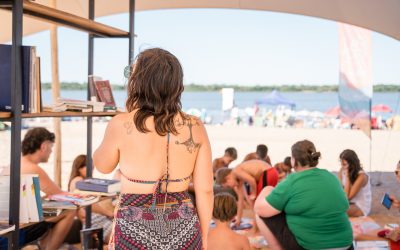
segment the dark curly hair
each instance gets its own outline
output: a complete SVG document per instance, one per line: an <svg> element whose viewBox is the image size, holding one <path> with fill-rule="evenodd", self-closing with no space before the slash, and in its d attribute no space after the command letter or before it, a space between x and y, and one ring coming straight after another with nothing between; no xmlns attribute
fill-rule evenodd
<svg viewBox="0 0 400 250"><path fill-rule="evenodd" d="M304 141L299 141L294 144L291 149L292 153L292 157L294 157L295 161L295 167L299 162L301 166L317 167L319 159L321 155L320 152L317 152L315 147L313 143L312 142L307 140L302 140Z"/></svg>
<svg viewBox="0 0 400 250"><path fill-rule="evenodd" d="M214 196L213 217L218 220L222 222L228 222L230 221L236 216L237 212L237 206L236 199L231 194L222 192Z"/></svg>
<svg viewBox="0 0 400 250"><path fill-rule="evenodd" d="M55 140L55 134L42 127L38 127L28 130L22 142L22 155L32 154L36 152L41 146L43 142L48 141L54 142Z"/></svg>
<svg viewBox="0 0 400 250"><path fill-rule="evenodd" d="M348 172L351 185L352 183L353 185L358 176L360 171L362 171L363 168L362 167L359 159L357 155L354 151L350 149L346 149L341 153L339 157L341 160L345 160L348 164Z"/></svg>
<svg viewBox="0 0 400 250"><path fill-rule="evenodd" d="M127 111L130 112L137 109L133 119L136 127L141 133L151 132L146 126L146 120L150 117L154 117L155 131L160 135L165 135L169 131L174 134L177 134L176 124L174 124L174 117L179 113L185 122L189 119L181 110L182 108L181 101L181 94L184 90L183 81L183 70L178 60L174 55L167 51L159 48L146 49L138 55L136 61L133 66L133 72L129 78L127 87L128 95L126 106Z"/></svg>

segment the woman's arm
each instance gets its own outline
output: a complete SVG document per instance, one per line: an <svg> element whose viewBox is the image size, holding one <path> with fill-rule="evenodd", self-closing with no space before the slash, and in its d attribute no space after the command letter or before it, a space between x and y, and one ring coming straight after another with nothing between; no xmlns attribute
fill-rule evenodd
<svg viewBox="0 0 400 250"><path fill-rule="evenodd" d="M257 198L255 202L254 208L254 212L261 217L271 217L281 213L282 212L278 210L271 206L266 200L266 198L270 193L273 189L273 187L269 186L268 186L261 191Z"/></svg>
<svg viewBox="0 0 400 250"><path fill-rule="evenodd" d="M207 250L207 237L209 229L209 224L211 220L212 216L213 206L213 176L211 156L211 149L207 134L203 124L199 123L202 131L198 131L203 135L203 140L201 140L201 143L194 168L193 179L194 188L196 192L196 202L197 210L200 222L202 234L203 248Z"/></svg>
<svg viewBox="0 0 400 250"><path fill-rule="evenodd" d="M81 180L83 180L83 177L79 176L76 176L76 177L72 179L69 187L69 191L72 192L76 189L76 183Z"/></svg>
<svg viewBox="0 0 400 250"><path fill-rule="evenodd" d="M102 173L106 174L110 173L114 170L117 165L119 161L119 150L118 146L119 130L120 130L119 123L120 116L116 116L108 123L103 140L100 145L96 150L93 155L93 163L97 170Z"/></svg>
<svg viewBox="0 0 400 250"><path fill-rule="evenodd" d="M364 173L360 173L353 184L351 184L348 175L346 175L347 181L346 179L346 184L344 188L344 190L346 194L348 199L350 200L355 197L362 187L363 187L367 184L368 180L369 177Z"/></svg>

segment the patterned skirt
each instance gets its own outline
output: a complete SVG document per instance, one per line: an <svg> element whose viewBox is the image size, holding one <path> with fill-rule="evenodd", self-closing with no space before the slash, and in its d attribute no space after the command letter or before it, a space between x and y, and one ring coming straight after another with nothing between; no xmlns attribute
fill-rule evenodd
<svg viewBox="0 0 400 250"><path fill-rule="evenodd" d="M154 207L153 203L153 194L121 194L115 217L114 233L113 238L110 243L110 247L114 249L138 249L142 250L149 249L201 249L202 245L201 229L196 210L193 205L187 192L182 192L168 193L167 198L165 193L160 193L156 194L156 202Z"/></svg>

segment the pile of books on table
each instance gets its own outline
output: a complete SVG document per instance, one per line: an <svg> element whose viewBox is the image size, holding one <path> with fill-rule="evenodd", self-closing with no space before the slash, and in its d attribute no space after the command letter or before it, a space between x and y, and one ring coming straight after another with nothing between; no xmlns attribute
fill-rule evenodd
<svg viewBox="0 0 400 250"><path fill-rule="evenodd" d="M99 201L100 197L96 195L84 195L69 193L59 193L61 194L49 195L47 199L43 201L43 209L46 210L50 210L50 211L47 212L52 212L51 210L57 209L75 209L78 207L83 207L91 205Z"/></svg>
<svg viewBox="0 0 400 250"><path fill-rule="evenodd" d="M119 193L121 188L120 181L116 180L103 179L95 178L87 178L85 179L77 182L76 184L76 188L74 192L75 193L88 195L93 194L91 195L110 196L114 196L118 193Z"/></svg>

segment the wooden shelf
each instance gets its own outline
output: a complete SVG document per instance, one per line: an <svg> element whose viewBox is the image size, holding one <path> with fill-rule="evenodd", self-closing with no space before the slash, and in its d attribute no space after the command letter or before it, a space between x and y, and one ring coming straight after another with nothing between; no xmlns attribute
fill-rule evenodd
<svg viewBox="0 0 400 250"><path fill-rule="evenodd" d="M102 37L129 37L129 32L112 27L78 16L56 9L48 7L47 6L24 0L23 7L24 14L44 21L76 29L82 31L90 33ZM3 9L11 10L11 6L2 6Z"/></svg>
<svg viewBox="0 0 400 250"><path fill-rule="evenodd" d="M27 118L48 117L89 117L96 116L101 117L110 116L114 116L120 113L121 112L42 112L40 113L25 113L21 114L22 119L23 118ZM10 112L0 112L0 118L5 119L11 119L12 116Z"/></svg>

